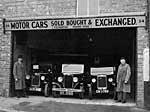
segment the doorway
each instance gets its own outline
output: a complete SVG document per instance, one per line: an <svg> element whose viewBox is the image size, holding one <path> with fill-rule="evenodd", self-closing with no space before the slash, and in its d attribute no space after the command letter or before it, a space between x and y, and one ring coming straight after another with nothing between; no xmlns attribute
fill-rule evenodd
<svg viewBox="0 0 150 112"><path fill-rule="evenodd" d="M31 65L34 61L35 60L41 63L83 63L88 64L91 66L98 66L102 67L113 66L117 68L118 67L120 62L119 61L121 57L125 57L127 59L127 63L129 63L131 67L132 72L131 79L131 91L130 98L135 101L136 91L136 67L136 61L136 28L108 28L106 29L81 29L49 30L27 31L14 31L13 34L13 46L14 44L13 53L13 62L15 62L19 54L22 54L24 58L24 62L26 66L27 74L31 69Z"/></svg>

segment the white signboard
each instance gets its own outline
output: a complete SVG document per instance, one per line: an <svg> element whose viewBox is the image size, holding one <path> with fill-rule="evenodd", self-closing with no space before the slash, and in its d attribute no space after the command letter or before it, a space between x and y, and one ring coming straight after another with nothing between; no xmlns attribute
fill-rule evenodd
<svg viewBox="0 0 150 112"><path fill-rule="evenodd" d="M62 73L73 74L80 73L84 73L84 65L80 64L62 64Z"/></svg>
<svg viewBox="0 0 150 112"><path fill-rule="evenodd" d="M60 19L54 19L32 20L19 20L7 21L7 20L3 23L5 23L5 31L14 30L34 30L51 29L78 29L85 28L83 29L90 28L101 28L118 27L132 27L145 26L146 21L145 20L145 16L128 16L126 17L105 17L85 18L75 18L69 19L64 18Z"/></svg>
<svg viewBox="0 0 150 112"><path fill-rule="evenodd" d="M107 74L105 75L110 75L114 73L114 68L112 67L100 67L96 68L91 68L90 73L91 71L91 75L92 75L105 74L103 75Z"/></svg>

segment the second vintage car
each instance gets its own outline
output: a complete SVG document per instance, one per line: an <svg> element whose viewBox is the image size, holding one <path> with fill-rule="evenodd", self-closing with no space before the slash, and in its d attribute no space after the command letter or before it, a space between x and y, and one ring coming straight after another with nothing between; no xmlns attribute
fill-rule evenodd
<svg viewBox="0 0 150 112"><path fill-rule="evenodd" d="M85 93L83 85L84 71L84 65L82 64L62 64L62 68L61 73L55 74L55 78L53 79L54 81L52 83L52 93L53 97L57 97L61 95L72 95L72 96L76 94L82 99L84 96L84 91Z"/></svg>
<svg viewBox="0 0 150 112"><path fill-rule="evenodd" d="M114 89L116 84L115 77L116 77L115 72L115 67L91 67L90 71L91 77L91 84L89 84L89 96L90 100L93 96L93 95L100 94L108 94L112 96L113 96L114 92Z"/></svg>

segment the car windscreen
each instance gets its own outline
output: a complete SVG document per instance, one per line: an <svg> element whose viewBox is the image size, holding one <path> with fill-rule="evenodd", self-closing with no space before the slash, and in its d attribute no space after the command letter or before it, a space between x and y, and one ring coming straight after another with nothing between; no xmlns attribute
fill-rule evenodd
<svg viewBox="0 0 150 112"><path fill-rule="evenodd" d="M38 70L39 69L39 65L33 65L33 67L32 65L33 69Z"/></svg>
<svg viewBox="0 0 150 112"><path fill-rule="evenodd" d="M94 67L90 69L91 75L93 75L104 74L109 75L114 73L114 67L95 67L94 69Z"/></svg>
<svg viewBox="0 0 150 112"><path fill-rule="evenodd" d="M82 64L62 64L62 73L76 74L83 73L84 73L84 65Z"/></svg>

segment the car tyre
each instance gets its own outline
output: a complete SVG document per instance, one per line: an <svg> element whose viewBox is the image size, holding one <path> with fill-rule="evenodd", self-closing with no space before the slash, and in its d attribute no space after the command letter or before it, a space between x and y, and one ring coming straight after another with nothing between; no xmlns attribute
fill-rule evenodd
<svg viewBox="0 0 150 112"><path fill-rule="evenodd" d="M45 86L44 93L45 98L46 97L50 96L50 89L49 84L46 84Z"/></svg>
<svg viewBox="0 0 150 112"><path fill-rule="evenodd" d="M88 95L89 93L89 98L90 100L93 99L92 92L92 87L89 87L89 91Z"/></svg>
<svg viewBox="0 0 150 112"><path fill-rule="evenodd" d="M82 92L80 93L79 94L79 98L82 99L84 98L84 93Z"/></svg>

